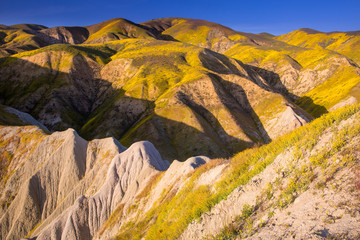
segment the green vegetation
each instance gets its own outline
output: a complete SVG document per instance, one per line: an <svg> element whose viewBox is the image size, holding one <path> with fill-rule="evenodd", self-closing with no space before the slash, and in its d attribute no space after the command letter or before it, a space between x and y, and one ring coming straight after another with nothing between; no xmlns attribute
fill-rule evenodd
<svg viewBox="0 0 360 240"><path fill-rule="evenodd" d="M117 49L118 53L111 56L111 60L122 59L127 59L131 60L131 67L135 69L136 74L127 78L115 80L112 85L117 88L119 93L107 99L104 103L89 116L87 121L81 129L81 134L87 138L94 135L94 131L99 131L98 127L109 115L114 106L126 98L137 99L143 103L147 107L150 112L147 116L152 115L154 108L159 109L168 106L169 93L174 93L171 91L181 85L205 76L206 70L202 65L197 56L202 49L187 44L163 41L159 41L140 39L126 39L107 44L107 48ZM126 139L134 132L137 127L128 130L124 137L120 133L114 135ZM150 117L147 117L135 125L139 126L144 123ZM132 142L130 138L129 141L123 140L126 142Z"/></svg>
<svg viewBox="0 0 360 240"><path fill-rule="evenodd" d="M306 74L310 69L316 75L313 79L311 78L308 84L313 85L305 92L300 96L296 103L314 117L318 117L327 112L327 110L342 100L350 96L354 96L359 99L359 91L357 87L360 81L357 68L352 66L352 60L347 60L339 54L327 49L336 50L329 47L325 49L317 45L319 39L327 39L326 34L310 34L300 31L295 31L293 36L292 33L278 37L277 39L293 45L275 45L271 47L265 46L258 46L245 43L238 43L223 54L230 56L246 63L254 64L257 66L266 68L275 64L276 67L271 70L277 73L281 77L289 69L294 68L304 75L304 79L309 78ZM293 85L286 86L290 92L302 85L298 78ZM343 33L340 36L345 36L344 42L349 38L355 38L355 36L349 36ZM309 43L310 39L313 40L317 47ZM302 47L310 47L305 44L310 44L313 48L304 48ZM317 39L312 39L316 36L320 37ZM354 49L353 44L349 48ZM293 39L299 40L294 42Z"/></svg>
<svg viewBox="0 0 360 240"><path fill-rule="evenodd" d="M147 126L154 127L161 136L170 136L169 131L188 128L187 141L175 135L165 141L177 151L179 145L191 149L196 144L197 151L210 141L227 153L231 153L223 139L228 137L234 142L245 139L243 143L230 144L239 151L258 142L255 134L249 135L239 122L249 124L247 118L232 114L224 96L234 97L222 81L239 81L239 86L243 84L246 100L252 99L246 111L256 121L266 124L285 108L287 90L291 93L299 93L299 98L295 103L316 118L313 122L264 146L246 150L232 157L224 175L214 186L197 186L197 181L202 173L224 162L214 161L199 168L193 172L182 189L166 189L154 207L143 217L123 225L117 239L173 239L179 237L188 224L208 211L238 187L246 184L285 150L290 148L293 152L292 162L302 159L305 153L315 145L324 131L360 111L360 105L355 105L327 114L333 106L351 96L360 101L360 80L358 67L360 38L354 34L340 33L326 34L309 30L300 30L277 37L238 33L220 25L204 21L174 18L158 20L160 28L167 29L156 34L143 26L123 19L115 19L89 27L90 36L83 45L56 44L40 48L45 45L38 37L23 30L27 28L43 28L35 25L20 26L16 29L0 31L0 44L5 53L22 52L0 60L1 73L10 72L1 85L0 100L10 105L35 101L32 112L38 115L50 97L60 92L55 90L76 87L71 78L75 56L81 56L96 62L96 72L93 80L108 81L111 85L104 98L98 96L87 99L91 113L79 114L70 104L62 109L60 115L66 126L76 127L84 138L112 135L120 139L124 145L130 145L134 139L145 136L140 133ZM268 216L274 215L274 208L284 209L317 178L315 170L323 169L323 179L315 185L320 189L324 188L338 170L354 161L353 155L345 154L335 165L330 161L333 156L342 152L342 148L351 137L359 134L359 124L338 132L330 145L331 151L324 149L309 157L311 164L294 165L288 173L292 175L285 184L280 180L273 186L268 186L263 198L272 202ZM253 206L245 205L234 226L227 226L216 239L229 239L234 237L252 235L254 225L253 220L260 203ZM17 157L17 152L7 149L9 139L0 139L1 176L4 183L11 175L10 163ZM17 143L17 151L26 151L26 144L35 144L42 140L44 133L19 134L19 138L10 140ZM137 198L137 202L127 210L131 214L149 195L161 176L154 177ZM19 70L29 58L42 53L47 57L30 66L31 74L23 78ZM15 115L7 113L0 105L0 125L23 125ZM121 219L124 205L120 205L108 220L101 232ZM242 74L235 73L236 63L235 59L254 66L236 69ZM217 47L232 59L202 48ZM252 72L251 68L265 79L247 79ZM129 71L117 64L116 59L130 64ZM209 86L215 89L211 94L198 91ZM180 95L185 91L189 92L189 104ZM108 70L119 74L112 78L106 75ZM47 96L41 100L33 100L29 96ZM14 79L14 84L8 84L14 73L20 73ZM205 136L209 139L207 143L197 136ZM263 85L254 82L258 81L269 81ZM224 136L216 130L221 130L229 136ZM220 99L208 100L214 96ZM100 83L93 88L102 87ZM155 38L171 40L163 41ZM262 93L254 93L257 89Z"/></svg>
<svg viewBox="0 0 360 240"><path fill-rule="evenodd" d="M356 105L336 112L328 114L312 123L308 130L318 132L309 139L299 139L292 148L292 159L288 159L289 169L284 172L287 178L286 183L281 179L277 178L274 183L269 183L266 189L263 193L264 197L258 197L256 206L252 207L248 205L244 205L241 216L237 217L234 223L224 228L220 234L212 238L215 239L234 239L238 237L249 237L257 231L253 227L253 221L257 220L262 221L258 219L266 210L270 213L268 218L271 218L276 208L284 209L296 199L300 194L308 189L311 183L317 180L316 188L324 188L327 184L334 177L335 173L346 166L352 165L356 163L356 158L349 149L343 148L346 144L351 142L354 137L359 136L360 132L360 123L344 125L340 130L335 132L330 143L310 155L310 161L300 164L304 159L304 154L309 154L319 139L317 138L322 135L319 130L323 127L336 129L339 122L353 116L358 117L360 109L360 105ZM334 121L334 125L328 125L328 120ZM322 174L319 175L318 169L322 169ZM258 228L263 226L263 223L259 223ZM273 192L279 192L275 196ZM328 119L332 114L335 115ZM324 124L320 127L318 124Z"/></svg>
<svg viewBox="0 0 360 240"><path fill-rule="evenodd" d="M352 94L352 90L360 83L360 78L355 69L351 69L342 67L335 74L331 76L328 80L314 88L298 100L297 104L309 113L316 117L320 116L322 114L321 109L319 111L319 106L323 106L327 109L329 109L337 103L344 99ZM313 101L314 104L309 104L309 100Z"/></svg>
<svg viewBox="0 0 360 240"><path fill-rule="evenodd" d="M360 37L357 35L349 33L331 33L331 34L319 32L315 34L310 34L305 31L300 29L287 34L275 37L275 39L288 43L292 45L298 46L315 49L327 49L331 50L336 51L352 59L357 62L359 62L360 58L359 52L353 50L358 48L360 44Z"/></svg>
<svg viewBox="0 0 360 240"><path fill-rule="evenodd" d="M360 111L360 105L353 105L325 115L315 120L311 123L299 128L292 132L275 140L269 144L258 148L246 150L238 154L231 159L229 167L223 178L215 184L215 192L211 191L208 186L204 186L196 187L196 181L203 171L217 165L205 165L194 171L186 186L182 189L172 198L165 198L166 194L163 196L164 200L153 208L141 222L143 223L142 227L150 225L150 227L145 239L172 239L177 238L191 221L200 217L201 214L208 211L219 202L224 199L236 188L247 183L253 177L258 174L278 156L283 151L290 148L297 149L295 156L298 158L303 150L308 148L312 148L322 134L328 127L335 126L341 121L350 117ZM312 172L308 168L304 167L297 171L295 175L284 190L276 204L280 207L284 207L293 201L296 192L304 190L314 177ZM145 234L141 228L136 228L132 227L131 231L138 232L140 238ZM248 206L244 210L244 214L248 216L252 212ZM156 216L156 220L152 226L149 221ZM118 239L122 239L126 231L125 228L123 234L120 234ZM353 131L355 135L359 131ZM271 199L271 194L267 194Z"/></svg>
<svg viewBox="0 0 360 240"><path fill-rule="evenodd" d="M86 42L86 43L99 42L105 42L113 40L122 39L132 38L136 38L153 39L152 34L143 28L127 20L123 19L116 19L118 20L111 21L103 26L95 32L90 35Z"/></svg>
<svg viewBox="0 0 360 240"><path fill-rule="evenodd" d="M4 29L0 30L0 49L6 49L10 51L11 52L20 52L27 51L35 49L40 48L44 43L41 39L34 35L27 32L22 29L15 29L3 30Z"/></svg>

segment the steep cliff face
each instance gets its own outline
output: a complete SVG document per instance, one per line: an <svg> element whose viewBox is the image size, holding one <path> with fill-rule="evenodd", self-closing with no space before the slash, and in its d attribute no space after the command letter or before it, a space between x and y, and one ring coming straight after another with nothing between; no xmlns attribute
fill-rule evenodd
<svg viewBox="0 0 360 240"><path fill-rule="evenodd" d="M119 205L134 202L136 196L148 183L148 182L155 174L168 168L169 163L162 160L159 154L150 142L139 142L134 144L128 149L114 158L110 164L106 175L106 179L102 187L92 196L88 198L82 195L76 201L69 209L64 212L54 221L42 231L40 233L37 239L53 239L91 239L99 229L116 209Z"/></svg>
<svg viewBox="0 0 360 240"><path fill-rule="evenodd" d="M74 130L70 129L64 132L57 132L50 135L46 135L36 127L1 127L2 158L8 156L7 163L2 170L3 174L1 188L2 209L1 220L1 233L3 239L17 239L28 234L30 230L45 220L49 221L55 218L75 201L79 194L97 191L104 181L104 174L109 164L109 159L125 149L116 140L111 138L93 141L89 143L78 136Z"/></svg>
<svg viewBox="0 0 360 240"><path fill-rule="evenodd" d="M150 142L139 142L126 149L113 138L109 138L88 142L78 136L74 130L70 129L64 132L57 132L47 135L36 127L28 126L24 127L1 127L1 162L6 157L10 156L5 166L2 170L1 199L1 234L3 239L18 239L25 236L37 236L37 239L92 239L115 211L130 209L140 196L146 194L154 180L163 171L168 170L159 184L153 199L146 202L148 210L169 184L180 186L179 180L186 177L193 169L209 161L207 157L200 157L192 158L183 163L175 161L169 169L169 161L162 160L159 153Z"/></svg>

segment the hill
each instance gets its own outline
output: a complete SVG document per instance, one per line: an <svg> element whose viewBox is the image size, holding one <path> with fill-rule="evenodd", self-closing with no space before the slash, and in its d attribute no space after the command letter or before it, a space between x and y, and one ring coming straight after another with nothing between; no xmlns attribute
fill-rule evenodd
<svg viewBox="0 0 360 240"><path fill-rule="evenodd" d="M358 32L337 32L325 33L310 29L301 29L280 36L239 32L222 25L198 19L178 18L161 18L138 24L120 17L89 26L75 27L62 26L49 28L36 24L0 25L0 239L289 239L316 239L325 238L356 239L360 237L358 225L360 200L359 157L359 85L360 81Z"/></svg>
<svg viewBox="0 0 360 240"><path fill-rule="evenodd" d="M328 114L264 146L244 151L230 159L209 160L205 157L193 157L182 163L174 160L171 165L163 160L152 144L148 142L139 142L126 149L112 138L87 142L72 130L47 134L35 127L0 127L1 145L1 156L8 159L6 167L2 168L1 197L2 205L0 222L2 238L13 239L26 235L38 239L56 239L60 238L75 239L102 239L111 237L136 239L144 237L148 239L196 239L200 237L229 238L287 238L293 236L300 238L309 238L317 236L339 238L358 238L360 233L357 227L360 195L358 172L359 168L359 151L357 143L359 136L359 105L354 105Z"/></svg>
<svg viewBox="0 0 360 240"><path fill-rule="evenodd" d="M278 80L261 75L257 69L215 52L184 43L169 41L137 39L124 39L103 44L87 45L54 45L4 58L0 66L1 75L4 80L0 84L3 103L29 113L52 130L62 130L72 127L89 140L96 137L114 136L127 146L137 140L149 140L157 146L166 159L184 159L197 154L224 157L257 144L262 144L309 121L311 117L294 104L286 89Z"/></svg>

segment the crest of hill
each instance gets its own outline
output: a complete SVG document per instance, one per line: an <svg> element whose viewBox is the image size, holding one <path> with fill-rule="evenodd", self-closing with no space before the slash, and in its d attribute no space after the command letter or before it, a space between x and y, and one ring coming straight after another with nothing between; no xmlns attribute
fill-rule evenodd
<svg viewBox="0 0 360 240"><path fill-rule="evenodd" d="M230 49L237 44L242 44L252 46L265 46L269 47L278 46L283 46L284 43L274 40L272 35L268 34L255 34L236 31L223 25L198 19L180 18L165 18L161 19L155 19L141 24L143 25L159 31L164 36L169 36L175 40L207 48L220 53L223 53Z"/></svg>
<svg viewBox="0 0 360 240"><path fill-rule="evenodd" d="M199 19L184 18L180 18L173 17L169 18L165 18L155 19L142 23L142 25L150 27L155 29L158 31L165 31L172 27L176 25L180 25L178 31L184 30L185 31L198 28L198 27L205 26L211 28L219 28L223 30L225 32L230 33L234 31L230 28L224 26L220 24Z"/></svg>
<svg viewBox="0 0 360 240"><path fill-rule="evenodd" d="M214 40L220 38L226 38L230 37L245 40L246 37L229 28L219 24L198 19L180 18L165 18L159 19L151 20L142 24L149 27L161 32L162 35L170 36L175 39L179 41L188 43L212 49L211 46Z"/></svg>
<svg viewBox="0 0 360 240"><path fill-rule="evenodd" d="M306 48L317 49L325 49L329 50L334 51L347 57L352 60L359 65L360 61L360 52L356 50L360 48L360 38L359 31L345 32L331 32L325 33L310 29L300 29L295 31L282 35L275 37L274 39L285 42L292 45Z"/></svg>
<svg viewBox="0 0 360 240"><path fill-rule="evenodd" d="M8 26L11 28L21 29L24 30L33 31L37 31L49 28L47 27L42 25L34 24L28 24L22 23L24 24L17 24Z"/></svg>
<svg viewBox="0 0 360 240"><path fill-rule="evenodd" d="M121 39L132 38L157 39L156 32L150 29L143 26L122 18L116 18L97 24L85 27L89 32L89 37L85 43L102 43Z"/></svg>

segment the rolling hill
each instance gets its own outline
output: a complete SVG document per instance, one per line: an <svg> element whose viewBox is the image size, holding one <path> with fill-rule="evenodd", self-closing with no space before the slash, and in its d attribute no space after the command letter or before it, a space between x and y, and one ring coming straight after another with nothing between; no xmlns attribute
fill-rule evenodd
<svg viewBox="0 0 360 240"><path fill-rule="evenodd" d="M335 238L355 239L360 236L358 225L359 219L359 120L360 81L358 32L337 32L325 33L310 29L301 29L280 36L239 32L222 25L198 19L178 18L155 19L142 23L135 23L122 18L115 18L95 25L80 27L59 26L50 28L36 24L0 25L0 233L2 239L239 239Z"/></svg>

